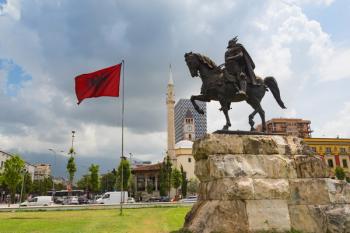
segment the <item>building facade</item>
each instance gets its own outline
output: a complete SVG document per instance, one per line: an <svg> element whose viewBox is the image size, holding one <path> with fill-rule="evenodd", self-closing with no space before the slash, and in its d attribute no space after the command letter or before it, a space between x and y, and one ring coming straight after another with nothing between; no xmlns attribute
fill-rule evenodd
<svg viewBox="0 0 350 233"><path fill-rule="evenodd" d="M140 165L136 166L132 168L132 172L134 180L135 197L138 201L146 201L150 199L152 197L158 197L160 196L159 187L159 178L161 166L162 164L160 163L156 163L158 164Z"/></svg>
<svg viewBox="0 0 350 233"><path fill-rule="evenodd" d="M43 164L35 164L34 179L35 180L44 180L44 178L47 178L51 176L51 165L49 164L45 164L41 163Z"/></svg>
<svg viewBox="0 0 350 233"><path fill-rule="evenodd" d="M0 151L0 173L4 171L5 162L12 157L12 155L6 152L2 151ZM25 162L25 169L31 176L32 180L34 180L35 166L29 163Z"/></svg>
<svg viewBox="0 0 350 233"><path fill-rule="evenodd" d="M347 177L350 177L350 139L338 138L305 138L304 141L316 155L319 155L325 163L333 172L336 167L342 167L347 174Z"/></svg>
<svg viewBox="0 0 350 233"><path fill-rule="evenodd" d="M193 179L197 179L197 178L194 173L195 165L195 163L194 158L192 154L192 150L193 142L188 140L184 140L179 142L175 145L175 152L177 160L177 163L176 168L180 170L182 165L184 171L186 172L186 176L187 180Z"/></svg>
<svg viewBox="0 0 350 233"><path fill-rule="evenodd" d="M175 106L175 142L177 143L182 140L189 140L193 141L201 138L205 136L207 132L207 110L205 102L196 101L199 106L204 112L204 114L199 114L194 108L190 100L188 99L180 99Z"/></svg>
<svg viewBox="0 0 350 233"><path fill-rule="evenodd" d="M266 122L267 132L268 133L273 133L277 134L294 136L302 138L310 138L311 136L312 131L310 126L312 121L295 118L274 118ZM262 131L262 126L261 124L257 126L257 131Z"/></svg>

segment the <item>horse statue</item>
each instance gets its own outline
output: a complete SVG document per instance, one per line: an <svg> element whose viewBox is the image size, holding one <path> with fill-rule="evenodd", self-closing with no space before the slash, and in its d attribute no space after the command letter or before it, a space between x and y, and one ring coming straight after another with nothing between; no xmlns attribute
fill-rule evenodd
<svg viewBox="0 0 350 233"><path fill-rule="evenodd" d="M280 93L277 82L273 77L265 77L264 79L257 77L257 84L255 85L248 83L246 92L248 97L243 97L236 94L239 89L236 83L229 80L224 68L218 66L209 58L198 53L194 53L190 52L185 54L185 60L192 77L200 77L202 81L201 95L191 95L191 102L198 113L204 114L204 111L196 104L196 100L205 102L209 102L212 100L219 101L221 108L220 110L224 113L226 119L226 123L223 128L223 130L228 130L231 125L230 119L228 113L230 109L231 102L240 102L245 100L254 110L249 116L250 131L255 131L254 125L255 123L253 120L255 115L259 113L262 123L262 131L266 133L265 113L260 103L266 92L270 89L275 99L281 108L286 109L282 100L281 101Z"/></svg>

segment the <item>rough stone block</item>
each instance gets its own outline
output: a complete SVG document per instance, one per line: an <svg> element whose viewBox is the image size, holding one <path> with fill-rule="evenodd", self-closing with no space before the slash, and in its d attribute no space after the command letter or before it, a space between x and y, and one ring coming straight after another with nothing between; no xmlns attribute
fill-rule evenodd
<svg viewBox="0 0 350 233"><path fill-rule="evenodd" d="M325 178L329 176L328 171L328 169L322 160L318 157L314 155L294 155L294 160L298 178Z"/></svg>
<svg viewBox="0 0 350 233"><path fill-rule="evenodd" d="M293 166L293 161L282 156L278 155L210 155L207 161L209 164L209 177L212 179L216 179L226 177L240 177L263 178L296 178L296 171ZM198 170L194 171L198 173Z"/></svg>
<svg viewBox="0 0 350 233"><path fill-rule="evenodd" d="M273 231L282 232L289 231L291 228L289 215L287 201L285 200L247 200L246 202L247 214L248 216L249 230L253 232L269 231Z"/></svg>
<svg viewBox="0 0 350 233"><path fill-rule="evenodd" d="M328 189L329 196L331 203L340 204L350 204L350 184L349 184L345 181L329 179L326 179L326 182Z"/></svg>
<svg viewBox="0 0 350 233"><path fill-rule="evenodd" d="M287 179L255 179L253 180L254 192L254 199L282 199L286 200L289 199L290 192L289 191L289 183Z"/></svg>
<svg viewBox="0 0 350 233"><path fill-rule="evenodd" d="M221 201L215 200L213 201L203 201L196 203L188 214L186 215L185 220L184 229L188 230L194 233L210 233L214 232L229 233L241 233L248 232L248 222L245 202L240 200L230 201Z"/></svg>
<svg viewBox="0 0 350 233"><path fill-rule="evenodd" d="M326 215L321 212L318 207L310 205L290 205L289 210L291 225L292 228L306 233L326 233L327 229Z"/></svg>
<svg viewBox="0 0 350 233"><path fill-rule="evenodd" d="M253 181L251 178L244 177L242 178L226 178L214 180L207 183L207 190L206 196L208 200L236 200L253 199L254 196Z"/></svg>
<svg viewBox="0 0 350 233"><path fill-rule="evenodd" d="M293 179L289 180L290 192L290 199L289 203L296 205L302 204L309 205L321 205L330 204L330 200L328 192L328 187L326 183L326 179L315 178L303 179Z"/></svg>

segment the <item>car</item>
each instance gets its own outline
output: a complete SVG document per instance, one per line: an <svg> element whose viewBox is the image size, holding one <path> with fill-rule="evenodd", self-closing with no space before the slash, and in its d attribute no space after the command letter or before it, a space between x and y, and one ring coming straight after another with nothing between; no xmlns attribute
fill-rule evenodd
<svg viewBox="0 0 350 233"><path fill-rule="evenodd" d="M159 200L161 202L169 202L172 200L167 196L161 196Z"/></svg>
<svg viewBox="0 0 350 233"><path fill-rule="evenodd" d="M125 202L127 200L128 196L128 192L126 191L122 192L118 191L113 191L115 192L106 192L106 193L102 195L102 197L96 200L96 203L99 204L119 204L122 200L122 195L124 196L123 198L123 202Z"/></svg>
<svg viewBox="0 0 350 233"><path fill-rule="evenodd" d="M77 205L79 204L78 197L76 196L68 196L70 197L66 197L63 201L63 205Z"/></svg>
<svg viewBox="0 0 350 233"><path fill-rule="evenodd" d="M89 202L88 198L84 196L80 196L79 198L78 196L78 203L81 204L88 204Z"/></svg>
<svg viewBox="0 0 350 233"><path fill-rule="evenodd" d="M193 203L197 202L198 198L197 196L189 196L189 197L179 200L179 202L184 203Z"/></svg>
<svg viewBox="0 0 350 233"><path fill-rule="evenodd" d="M151 197L146 201L149 202L160 202L160 198L158 197Z"/></svg>
<svg viewBox="0 0 350 233"><path fill-rule="evenodd" d="M128 197L127 202L128 203L135 203L135 199L132 197Z"/></svg>
<svg viewBox="0 0 350 233"><path fill-rule="evenodd" d="M53 201L52 196L39 196L32 198L29 200L21 203L20 206L49 206L53 205L54 202Z"/></svg>

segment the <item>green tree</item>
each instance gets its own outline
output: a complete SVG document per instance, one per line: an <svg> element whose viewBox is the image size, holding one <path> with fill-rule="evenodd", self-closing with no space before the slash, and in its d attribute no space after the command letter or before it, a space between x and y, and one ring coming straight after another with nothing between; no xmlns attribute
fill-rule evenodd
<svg viewBox="0 0 350 233"><path fill-rule="evenodd" d="M89 166L90 178L90 184L91 190L93 193L97 193L99 189L99 165L91 164L90 168Z"/></svg>
<svg viewBox="0 0 350 233"><path fill-rule="evenodd" d="M159 178L160 179L159 181L160 186L159 188L161 197L162 196L166 196L166 195L170 196L171 182L172 164L171 164L169 156L166 156L161 166Z"/></svg>
<svg viewBox="0 0 350 233"><path fill-rule="evenodd" d="M183 197L186 197L187 195L187 189L188 181L186 176L186 172L184 170L182 164L180 168L181 176L181 192Z"/></svg>
<svg viewBox="0 0 350 233"><path fill-rule="evenodd" d="M200 182L196 179L193 178L189 180L187 190L190 194L196 194L198 191L199 183Z"/></svg>
<svg viewBox="0 0 350 233"><path fill-rule="evenodd" d="M119 166L117 170L117 190L121 190L122 170L123 172L123 190L127 190L128 188L128 182L130 177L131 171L130 165L128 160L124 159L123 158L120 162Z"/></svg>
<svg viewBox="0 0 350 233"><path fill-rule="evenodd" d="M182 178L181 172L176 168L175 167L172 171L171 178L171 182L173 189L174 187L176 191L176 195L178 194L177 191L178 193L178 188L181 186Z"/></svg>
<svg viewBox="0 0 350 233"><path fill-rule="evenodd" d="M19 155L15 155L10 158L10 159L6 160L4 166L3 179L9 190L11 195L11 201L14 202L15 195L17 187L21 182L23 178L23 174L25 166L25 162L23 161Z"/></svg>
<svg viewBox="0 0 350 233"><path fill-rule="evenodd" d="M52 177L45 177L44 179L40 180L34 180L32 186L32 193L36 195L47 195L49 190L51 190L53 185L52 184L53 182Z"/></svg>
<svg viewBox="0 0 350 233"><path fill-rule="evenodd" d="M116 182L116 172L115 169L113 173L113 171L102 175L100 179L100 191L103 192L111 191L115 190Z"/></svg>
<svg viewBox="0 0 350 233"><path fill-rule="evenodd" d="M67 171L69 175L69 181L72 186L73 186L73 182L75 173L77 170L74 157L73 158L72 154L75 153L73 148L71 148L72 152L71 155L68 160L67 167L66 166L67 170Z"/></svg>
<svg viewBox="0 0 350 233"><path fill-rule="evenodd" d="M344 180L345 178L345 173L343 168L341 167L336 167L335 172L335 176L336 176L338 180Z"/></svg>
<svg viewBox="0 0 350 233"><path fill-rule="evenodd" d="M86 191L90 191L90 175L88 174L83 175L80 179L79 179L77 183L77 187L80 189L82 189Z"/></svg>

